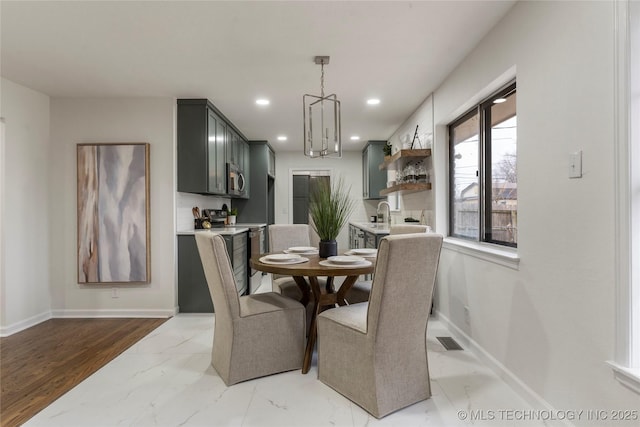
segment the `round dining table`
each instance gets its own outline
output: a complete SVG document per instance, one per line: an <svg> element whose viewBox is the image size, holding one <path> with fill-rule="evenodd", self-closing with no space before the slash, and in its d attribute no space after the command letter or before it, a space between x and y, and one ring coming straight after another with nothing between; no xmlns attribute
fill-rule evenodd
<svg viewBox="0 0 640 427"><path fill-rule="evenodd" d="M306 306L310 300L310 294L314 296L314 304L309 329L302 370L303 375L309 372L317 333L316 319L319 313L324 310L339 305L348 305L345 297L349 290L357 280L360 275L372 274L374 270L375 260L368 259L369 263L350 265L332 265L318 255L300 254L309 261L298 263L266 262L264 257L271 254L262 254L251 257L250 264L253 269L269 273L287 276L292 276L302 293L301 303ZM344 281L336 293L333 282L335 277L345 277ZM317 277L327 277L326 286L321 286Z"/></svg>

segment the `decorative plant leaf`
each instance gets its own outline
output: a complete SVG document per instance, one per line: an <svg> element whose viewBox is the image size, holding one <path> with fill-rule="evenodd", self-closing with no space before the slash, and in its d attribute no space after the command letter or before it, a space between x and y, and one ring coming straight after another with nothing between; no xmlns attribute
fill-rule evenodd
<svg viewBox="0 0 640 427"><path fill-rule="evenodd" d="M317 233L321 240L335 240L346 223L355 206L355 201L349 197L351 186L345 188L344 180L340 177L334 185L331 185L326 182L320 182L316 190L311 195L311 202L309 208L313 228Z"/></svg>

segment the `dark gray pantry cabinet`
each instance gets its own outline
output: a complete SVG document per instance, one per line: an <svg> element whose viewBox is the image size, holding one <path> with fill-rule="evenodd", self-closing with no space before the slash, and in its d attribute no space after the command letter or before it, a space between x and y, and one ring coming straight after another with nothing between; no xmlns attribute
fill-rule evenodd
<svg viewBox="0 0 640 427"><path fill-rule="evenodd" d="M227 163L233 163L237 165L248 174L250 167L250 153L246 139L238 129L207 99L178 99L177 104L177 188L179 192L185 192L226 196L227 192ZM247 179L247 190L244 197L248 199L250 186Z"/></svg>
<svg viewBox="0 0 640 427"><path fill-rule="evenodd" d="M249 182L252 189L252 194L251 198L244 200L235 200L233 206L238 208L238 221L242 223L260 223L273 224L275 220L275 212L274 208L275 198L275 155L273 150L267 141L250 141L249 145L251 168Z"/></svg>
<svg viewBox="0 0 640 427"><path fill-rule="evenodd" d="M195 239L193 234L178 235L178 299L179 313L213 313L214 309ZM232 235L223 235L230 257L239 294L243 295L247 292L248 272L248 263L247 232L243 232Z"/></svg>

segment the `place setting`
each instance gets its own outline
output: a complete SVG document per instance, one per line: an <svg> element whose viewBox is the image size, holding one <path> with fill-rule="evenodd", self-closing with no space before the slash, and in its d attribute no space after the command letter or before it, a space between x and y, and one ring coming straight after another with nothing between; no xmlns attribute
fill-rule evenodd
<svg viewBox="0 0 640 427"><path fill-rule="evenodd" d="M346 268L361 267L365 267L371 265L371 261L369 261L362 257L358 256L349 255L347 256L333 256L329 257L325 260L320 261L319 264L326 267L342 267Z"/></svg>
<svg viewBox="0 0 640 427"><path fill-rule="evenodd" d="M317 255L319 251L317 247L305 246L297 246L295 247L291 247L283 251L286 254L309 255Z"/></svg>
<svg viewBox="0 0 640 427"><path fill-rule="evenodd" d="M309 259L293 253L285 253L281 254L271 254L263 256L258 260L262 263L267 264L281 265L303 263L309 261Z"/></svg>
<svg viewBox="0 0 640 427"><path fill-rule="evenodd" d="M345 251L345 255L354 256L365 258L370 258L375 259L377 256L377 249L373 248L355 248L357 249L352 249L346 252Z"/></svg>

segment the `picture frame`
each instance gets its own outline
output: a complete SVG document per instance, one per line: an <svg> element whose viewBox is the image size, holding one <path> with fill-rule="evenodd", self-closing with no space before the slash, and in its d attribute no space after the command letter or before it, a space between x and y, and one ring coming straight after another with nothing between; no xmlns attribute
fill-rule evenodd
<svg viewBox="0 0 640 427"><path fill-rule="evenodd" d="M149 190L149 143L77 143L77 240L78 284L145 284L150 282L150 213Z"/></svg>

